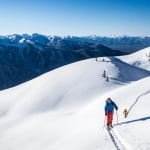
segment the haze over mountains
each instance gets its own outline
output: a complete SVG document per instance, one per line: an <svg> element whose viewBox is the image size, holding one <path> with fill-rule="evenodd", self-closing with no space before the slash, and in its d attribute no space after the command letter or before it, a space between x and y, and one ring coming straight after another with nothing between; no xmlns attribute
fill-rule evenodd
<svg viewBox="0 0 150 150"><path fill-rule="evenodd" d="M114 38L93 36L81 37L69 36L65 37L53 36L48 36L37 34L30 35L26 34L21 35L13 34L15 35L0 36L0 77L0 90L5 89L16 85L31 79L39 75L59 67L67 64L89 58L92 58L98 56L117 56L124 55L128 53L132 52L147 46L150 45L150 37L118 37Z"/></svg>
<svg viewBox="0 0 150 150"><path fill-rule="evenodd" d="M82 39L85 41L95 43L100 43L113 49L122 51L131 53L142 49L150 46L150 37L146 36L145 37L135 36L134 37L130 36L112 36L108 37L94 36L86 36L81 38Z"/></svg>

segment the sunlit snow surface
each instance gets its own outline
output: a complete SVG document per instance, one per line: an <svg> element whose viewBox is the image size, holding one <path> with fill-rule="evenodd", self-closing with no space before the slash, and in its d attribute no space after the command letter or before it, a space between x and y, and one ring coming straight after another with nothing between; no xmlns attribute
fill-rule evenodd
<svg viewBox="0 0 150 150"><path fill-rule="evenodd" d="M150 71L150 47L149 47L147 48L146 48L142 50L137 52L130 55L129 55L118 57L119 58L128 63L141 68L145 69Z"/></svg>
<svg viewBox="0 0 150 150"><path fill-rule="evenodd" d="M124 60L126 56L119 58L113 58L115 57L105 58L103 62L103 58L98 58L98 62L92 59L82 61L65 66L45 74L35 79L13 88L6 90L0 92L0 149L3 150L117 150L146 150L150 149L150 108L150 72L145 69L147 68L142 69L126 63ZM104 125L104 118L105 120L104 109L105 101L107 97L111 97L119 107L118 114L114 113L114 129L108 133ZM128 118L124 120L123 113L123 108L131 109ZM102 77L104 69L109 78L109 82L107 82L105 78ZM133 60L138 58L133 54ZM141 56L146 51L141 51Z"/></svg>

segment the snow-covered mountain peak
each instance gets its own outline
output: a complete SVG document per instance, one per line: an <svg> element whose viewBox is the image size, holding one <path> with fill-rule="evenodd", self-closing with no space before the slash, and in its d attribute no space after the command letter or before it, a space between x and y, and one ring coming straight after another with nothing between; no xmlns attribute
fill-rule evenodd
<svg viewBox="0 0 150 150"><path fill-rule="evenodd" d="M15 43L20 41L22 38L22 36L17 34L12 34L14 35L10 35L6 36L10 39L11 42L15 42Z"/></svg>
<svg viewBox="0 0 150 150"><path fill-rule="evenodd" d="M23 38L19 40L19 43L24 43L26 41L25 38Z"/></svg>

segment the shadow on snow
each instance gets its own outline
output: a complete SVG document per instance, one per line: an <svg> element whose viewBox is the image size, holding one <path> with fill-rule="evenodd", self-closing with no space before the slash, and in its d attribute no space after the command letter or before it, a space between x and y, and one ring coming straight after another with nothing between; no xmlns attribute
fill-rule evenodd
<svg viewBox="0 0 150 150"><path fill-rule="evenodd" d="M140 121L145 121L150 119L150 116L146 117L145 117L133 120L119 123L117 124L115 124L115 126L120 125L132 123Z"/></svg>

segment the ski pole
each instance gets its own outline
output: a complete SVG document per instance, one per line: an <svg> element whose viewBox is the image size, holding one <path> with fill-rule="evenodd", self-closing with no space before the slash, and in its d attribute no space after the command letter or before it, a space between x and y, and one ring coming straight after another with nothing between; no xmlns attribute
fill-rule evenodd
<svg viewBox="0 0 150 150"><path fill-rule="evenodd" d="M105 117L104 121L103 130L105 128L106 116Z"/></svg>
<svg viewBox="0 0 150 150"><path fill-rule="evenodd" d="M116 109L117 122L118 125L118 114Z"/></svg>

